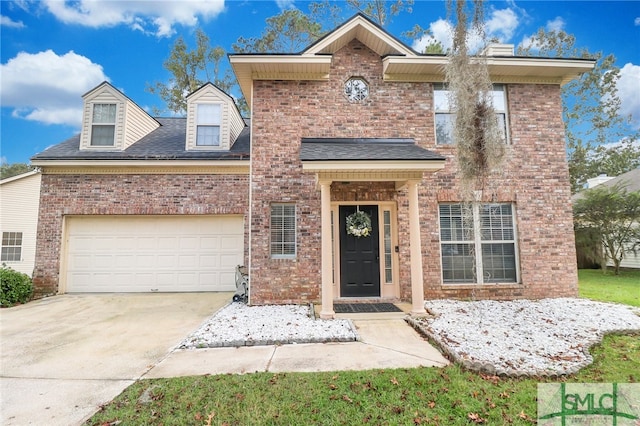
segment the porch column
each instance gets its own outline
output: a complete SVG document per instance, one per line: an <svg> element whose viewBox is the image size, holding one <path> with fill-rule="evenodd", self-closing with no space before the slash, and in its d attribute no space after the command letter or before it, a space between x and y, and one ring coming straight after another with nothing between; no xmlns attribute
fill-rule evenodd
<svg viewBox="0 0 640 426"><path fill-rule="evenodd" d="M331 221L331 214L330 191L331 181L319 181L321 192L321 244L322 250L321 254L322 280L321 296L322 306L320 316L323 319L330 319L335 318L335 313L333 307L333 283L332 260Z"/></svg>
<svg viewBox="0 0 640 426"><path fill-rule="evenodd" d="M409 209L410 239L411 286L412 288L412 307L411 314L416 315L425 314L424 301L423 268L421 238L419 213L418 192L418 181L408 181Z"/></svg>

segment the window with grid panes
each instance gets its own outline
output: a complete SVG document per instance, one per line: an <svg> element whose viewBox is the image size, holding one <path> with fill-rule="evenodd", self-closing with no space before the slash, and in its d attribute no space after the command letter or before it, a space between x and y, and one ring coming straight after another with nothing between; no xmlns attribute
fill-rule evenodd
<svg viewBox="0 0 640 426"><path fill-rule="evenodd" d="M295 258L296 254L296 213L294 204L271 204L270 235L271 258Z"/></svg>
<svg viewBox="0 0 640 426"><path fill-rule="evenodd" d="M0 261L12 262L13 261L21 261L22 236L22 232L2 232L2 243L0 257Z"/></svg>
<svg viewBox="0 0 640 426"><path fill-rule="evenodd" d="M518 281L516 250L516 240L513 210L513 205L506 203L498 204L476 204L468 206L461 204L440 204L439 211L443 283L514 283Z"/></svg>
<svg viewBox="0 0 640 426"><path fill-rule="evenodd" d="M114 146L115 144L116 104L93 104L91 136L90 146Z"/></svg>
<svg viewBox="0 0 640 426"><path fill-rule="evenodd" d="M450 145L455 144L454 130L455 120L455 110L451 101L451 91L446 88L444 84L438 84L434 86L434 102L436 133L436 141L438 145ZM505 142L508 142L507 123L507 107L506 92L505 85L495 84L491 92L492 103L498 122L498 126L503 135Z"/></svg>

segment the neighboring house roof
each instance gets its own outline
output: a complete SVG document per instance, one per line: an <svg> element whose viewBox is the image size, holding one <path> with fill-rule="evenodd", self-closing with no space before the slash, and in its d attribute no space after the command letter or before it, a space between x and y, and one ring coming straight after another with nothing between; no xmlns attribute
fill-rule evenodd
<svg viewBox="0 0 640 426"><path fill-rule="evenodd" d="M37 170L33 170L26 172L0 180L0 185L6 184L15 181L35 175L40 173L40 170L35 169Z"/></svg>
<svg viewBox="0 0 640 426"><path fill-rule="evenodd" d="M302 138L300 157L300 161L344 161L367 160L395 160L399 161L406 160L444 160L444 157L415 145L413 139L371 138Z"/></svg>
<svg viewBox="0 0 640 426"><path fill-rule="evenodd" d="M640 191L640 168L636 168L600 184L595 186L592 188L583 190L573 195L572 200L574 201L583 198L585 192L595 188L610 188L619 185L628 192L636 192Z"/></svg>
<svg viewBox="0 0 640 426"><path fill-rule="evenodd" d="M249 125L245 127L229 151L186 151L185 144L187 118L156 118L161 126L142 138L132 145L121 151L98 151L80 150L80 135L75 136L32 157L32 161L47 160L174 160L188 160L192 159L203 160L244 160L249 158L250 152L250 142Z"/></svg>
<svg viewBox="0 0 640 426"><path fill-rule="evenodd" d="M640 191L640 168L636 168L599 185L599 186L612 187L619 184L629 192L635 192Z"/></svg>

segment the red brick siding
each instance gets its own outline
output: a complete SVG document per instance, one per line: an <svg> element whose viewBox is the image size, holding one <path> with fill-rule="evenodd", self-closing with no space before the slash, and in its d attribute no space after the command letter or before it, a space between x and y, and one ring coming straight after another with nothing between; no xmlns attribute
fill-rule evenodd
<svg viewBox="0 0 640 426"><path fill-rule="evenodd" d="M561 118L560 89L557 85L512 84L507 86L511 142L504 168L485 191L486 200L515 203L520 261L521 285L465 288L452 286L442 286L438 221L438 202L460 201L455 169L455 148L435 146L432 89L431 83L396 83L383 81L381 59L356 40L334 55L329 81L255 81L253 98L251 263L252 303L280 303L320 300L320 194L312 174L303 173L299 157L300 140L304 137L399 137L414 138L417 144L446 156L448 160L444 170L434 174L426 174L419 191L425 289L425 298L452 297L532 298L576 295L577 285L569 185L564 146L564 130ZM405 189L394 193L392 184L347 184L337 182L332 184L332 201L354 201L356 191L360 200L397 200L398 214L400 297L407 300L411 296L408 221L408 199ZM273 260L269 251L269 205L277 202L293 202L297 205L298 253L295 260ZM353 76L364 77L369 83L370 95L363 103L350 104L343 95L343 83Z"/></svg>
<svg viewBox="0 0 640 426"><path fill-rule="evenodd" d="M248 230L246 215L248 208L248 176L244 175L52 175L45 172L42 177L42 181L34 279L35 295L44 295L57 293L59 282L62 229L64 215L217 215L240 214L245 215L245 226ZM248 249L248 238L245 238L245 253Z"/></svg>

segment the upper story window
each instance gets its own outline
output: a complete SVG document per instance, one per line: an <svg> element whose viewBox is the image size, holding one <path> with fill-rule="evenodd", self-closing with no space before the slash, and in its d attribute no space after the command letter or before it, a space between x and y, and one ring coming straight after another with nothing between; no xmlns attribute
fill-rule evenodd
<svg viewBox="0 0 640 426"><path fill-rule="evenodd" d="M90 146L115 146L116 111L116 104L94 104L93 108Z"/></svg>
<svg viewBox="0 0 640 426"><path fill-rule="evenodd" d="M451 98L451 91L447 89L444 85L435 85L434 90L434 101L436 134L436 140L438 145L450 145L455 144L455 139L453 130L455 122L455 110L452 105ZM493 106L498 122L498 126L503 135L505 142L508 142L507 123L507 108L506 93L504 85L496 84L491 91Z"/></svg>
<svg viewBox="0 0 640 426"><path fill-rule="evenodd" d="M201 103L197 105L197 113L196 146L220 146L220 136L221 116L222 104L209 104Z"/></svg>

